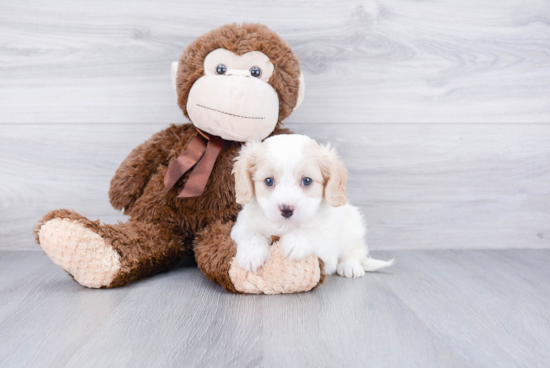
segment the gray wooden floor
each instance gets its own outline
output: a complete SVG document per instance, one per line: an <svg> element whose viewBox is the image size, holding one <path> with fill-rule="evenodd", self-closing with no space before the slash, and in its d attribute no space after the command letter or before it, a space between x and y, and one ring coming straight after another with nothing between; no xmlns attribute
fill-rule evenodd
<svg viewBox="0 0 550 368"><path fill-rule="evenodd" d="M319 289L298 295L269 296L231 295L206 279L194 265L182 264L169 272L119 289L107 290L91 290L79 286L40 252L24 251L0 251L0 367L46 366L93 367L111 366L154 367L184 366L189 367L458 367L547 367L550 360L550 250L409 250L374 253L379 257L397 257L397 265L383 273L367 274L364 278L352 280L333 276Z"/></svg>

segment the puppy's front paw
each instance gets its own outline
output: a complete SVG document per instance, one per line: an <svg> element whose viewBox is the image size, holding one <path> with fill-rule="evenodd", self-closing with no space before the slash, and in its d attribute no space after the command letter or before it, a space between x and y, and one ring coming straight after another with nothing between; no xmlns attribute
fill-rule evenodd
<svg viewBox="0 0 550 368"><path fill-rule="evenodd" d="M350 278L354 278L361 277L365 275L365 271L359 262L359 261L352 259L338 264L337 269L337 273L341 276Z"/></svg>
<svg viewBox="0 0 550 368"><path fill-rule="evenodd" d="M292 260L302 260L309 256L313 251L313 247L311 244L311 239L309 239L301 233L290 233L280 238L280 241L282 254Z"/></svg>
<svg viewBox="0 0 550 368"><path fill-rule="evenodd" d="M255 273L259 267L260 267L269 259L270 255L269 247L249 247L244 251L240 251L238 250L236 255L235 260L239 266L247 271Z"/></svg>

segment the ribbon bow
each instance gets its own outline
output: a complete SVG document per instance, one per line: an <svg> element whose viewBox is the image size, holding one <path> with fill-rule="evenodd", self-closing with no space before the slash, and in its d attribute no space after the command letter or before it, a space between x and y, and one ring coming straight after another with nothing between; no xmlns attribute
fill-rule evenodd
<svg viewBox="0 0 550 368"><path fill-rule="evenodd" d="M197 129L198 133L190 142L185 151L174 161L170 165L164 178L165 192L169 191L185 173L195 166L188 179L183 189L177 197L180 198L199 197L203 193L219 153L226 142L221 137L215 136Z"/></svg>

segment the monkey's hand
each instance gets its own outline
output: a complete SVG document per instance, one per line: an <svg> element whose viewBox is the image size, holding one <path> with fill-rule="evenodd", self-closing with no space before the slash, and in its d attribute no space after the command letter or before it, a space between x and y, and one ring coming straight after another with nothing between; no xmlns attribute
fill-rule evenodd
<svg viewBox="0 0 550 368"><path fill-rule="evenodd" d="M190 130L183 126L177 126L173 125L168 128L161 131L153 135L150 139L136 147L122 163L112 178L109 193L110 202L115 209L128 211L142 194L145 187L159 166L163 164L167 164L168 157L172 148L182 140L180 134L182 130ZM192 136L197 133L193 130ZM192 124L184 124L189 125L192 130Z"/></svg>

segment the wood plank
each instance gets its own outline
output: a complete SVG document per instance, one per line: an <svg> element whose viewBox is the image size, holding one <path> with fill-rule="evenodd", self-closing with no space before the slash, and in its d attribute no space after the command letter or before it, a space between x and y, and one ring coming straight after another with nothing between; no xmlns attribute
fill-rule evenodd
<svg viewBox="0 0 550 368"><path fill-rule="evenodd" d="M385 273L367 274L364 278L352 280L336 276L330 276L325 283L312 293L283 296L264 302L263 342L266 347L266 366L275 367L287 366L302 367L366 367L466 367L465 363L452 348L425 326L419 319L388 286L388 278L403 277L396 268ZM395 255L399 260L399 252L380 256L389 259Z"/></svg>
<svg viewBox="0 0 550 368"><path fill-rule="evenodd" d="M331 141L339 150L350 172L348 187L350 201L363 209L370 230L369 239L371 249L505 248L550 248L550 196L548 191L550 180L550 148L547 138L550 134L550 125L521 125L409 124L397 125L375 124L358 125L354 124L290 124L294 131L308 134L322 142ZM39 249L33 243L32 228L43 214L55 208L70 208L93 219L99 217L108 222L126 218L110 207L107 194L110 180L116 169L132 148L160 129L157 125L99 124L44 124L28 125L14 124L0 126L0 186L2 193L0 200L0 249Z"/></svg>
<svg viewBox="0 0 550 368"><path fill-rule="evenodd" d="M196 367L229 365L243 367L252 367L262 360L261 340L262 330L262 313L260 296L230 295L207 279L197 267L177 269L167 274L139 282L125 299L125 305L115 310L102 324L100 329L72 356L67 365L73 367L117 366L181 366ZM135 336L143 336L143 347L137 350ZM132 313L128 313L128 307L142 305ZM117 347L113 349L112 341L118 341ZM144 294L147 298L144 304ZM96 353L102 351L101 356Z"/></svg>
<svg viewBox="0 0 550 368"><path fill-rule="evenodd" d="M311 292L293 295L263 296L229 294L211 282L194 266L183 263L167 273L143 280L122 288L93 290L81 287L39 252L0 252L0 273L10 264L10 283L0 279L0 367L27 366L45 366L92 367L108 365L141 367L214 366L278 367L282 366L425 367L546 366L549 358L550 324L546 313L550 305L550 286L547 281L550 250L448 250L374 252L378 258L396 257L397 263L392 268L357 279L330 276L324 285Z"/></svg>
<svg viewBox="0 0 550 368"><path fill-rule="evenodd" d="M480 123L549 123L550 116L550 3L546 1L490 0L482 2L471 0L450 3L442 0L428 2L357 0L313 0L298 2L270 2L206 0L201 2L164 0L149 2L97 0L90 4L64 0L32 0L24 2L5 1L0 4L0 123L160 123L185 121L176 105L170 79L170 63L177 59L187 44L205 32L226 23L244 21L265 23L286 39L299 56L306 79L307 91L304 103L288 121L298 123L339 122L346 123Z"/></svg>
<svg viewBox="0 0 550 368"><path fill-rule="evenodd" d="M64 366L66 362L74 353L99 327L131 290L123 288L112 290L98 290L86 289L71 280L63 270L52 263L45 254L37 252L27 252L26 256L17 261L13 255L11 261L17 265L17 270L12 270L13 279L18 281L6 286L0 285L0 367L25 366L41 366L45 367ZM17 255L26 252L8 252ZM31 270L31 274L26 274L26 270Z"/></svg>
<svg viewBox="0 0 550 368"><path fill-rule="evenodd" d="M187 362L186 366L200 366L204 360L224 364L229 361L241 366L253 366L261 353L259 340L261 329L261 304L255 296L238 296L227 293L207 279L195 266L182 265L169 273L158 275L122 288L102 290L84 288L71 280L63 271L38 252L7 252L16 267L9 272L20 280L7 286L0 285L0 366L101 366L107 365L126 366L179 366ZM143 336L144 347L136 349L136 336ZM27 269L34 270L31 275L24 274ZM48 260L47 266L43 266L44 260Z"/></svg>
<svg viewBox="0 0 550 368"><path fill-rule="evenodd" d="M400 272L407 275L407 280L400 280L396 277L387 278L389 283L399 296L429 327L443 342L452 347L469 366L510 366L545 367L550 356L548 348L550 332L550 322L546 316L550 303L550 288L547 277L550 252L546 250L501 250L499 251L432 252L426 251L402 252L399 261ZM515 261L519 255L529 259L530 265ZM540 260L537 265L531 263L536 259Z"/></svg>

